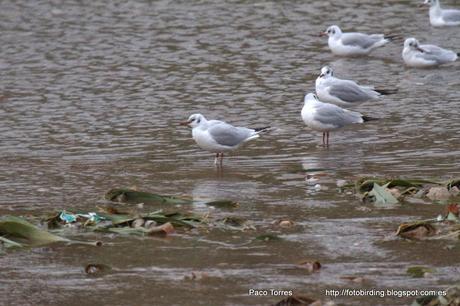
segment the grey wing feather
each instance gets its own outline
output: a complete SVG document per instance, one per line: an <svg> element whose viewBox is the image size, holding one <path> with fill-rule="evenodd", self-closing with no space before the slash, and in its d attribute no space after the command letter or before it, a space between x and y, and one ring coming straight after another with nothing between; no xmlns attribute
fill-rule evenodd
<svg viewBox="0 0 460 306"><path fill-rule="evenodd" d="M343 101L348 102L364 102L373 98L370 96L357 85L351 82L347 83L340 83L331 85L329 91L330 94L337 97Z"/></svg>
<svg viewBox="0 0 460 306"><path fill-rule="evenodd" d="M333 125L339 128L352 123L362 123L363 121L362 115L360 113L346 110L339 107L335 105L324 103L316 109L315 119L323 124L328 125Z"/></svg>
<svg viewBox="0 0 460 306"><path fill-rule="evenodd" d="M346 33L348 34L343 34L342 38L342 42L344 45L357 46L362 47L360 48L366 49L370 47L375 44L375 43L381 39L380 36L373 36L360 33Z"/></svg>
<svg viewBox="0 0 460 306"><path fill-rule="evenodd" d="M443 62L452 60L453 57L455 57L455 53L452 51L444 49L434 45L423 45L420 47L428 52L421 53L418 55L426 60L434 61L439 63L443 63Z"/></svg>
<svg viewBox="0 0 460 306"><path fill-rule="evenodd" d="M238 145L243 142L254 132L250 129L239 127L235 127L225 123L221 124L217 124L209 128L208 132L218 144L226 146L234 146Z"/></svg>
<svg viewBox="0 0 460 306"><path fill-rule="evenodd" d="M447 10L443 12L443 18L445 21L454 22L460 22L460 11L458 10Z"/></svg>

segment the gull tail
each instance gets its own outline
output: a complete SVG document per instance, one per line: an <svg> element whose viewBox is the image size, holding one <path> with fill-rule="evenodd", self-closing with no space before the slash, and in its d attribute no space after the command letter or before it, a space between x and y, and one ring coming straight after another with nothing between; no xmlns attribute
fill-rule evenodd
<svg viewBox="0 0 460 306"><path fill-rule="evenodd" d="M265 126L267 127L255 128L254 129L254 130L257 134L268 131L272 128L269 126Z"/></svg>
<svg viewBox="0 0 460 306"><path fill-rule="evenodd" d="M383 95L389 95L394 94L398 92L398 88L391 89L377 88L375 89L373 89L377 92Z"/></svg>
<svg viewBox="0 0 460 306"><path fill-rule="evenodd" d="M363 115L362 117L363 121L363 122L374 121L378 120L381 118L376 118Z"/></svg>

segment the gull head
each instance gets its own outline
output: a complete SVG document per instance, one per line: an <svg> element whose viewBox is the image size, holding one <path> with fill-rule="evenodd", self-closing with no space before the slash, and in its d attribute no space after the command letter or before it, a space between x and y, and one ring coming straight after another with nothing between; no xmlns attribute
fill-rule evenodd
<svg viewBox="0 0 460 306"><path fill-rule="evenodd" d="M198 126L206 121L206 119L203 115L199 114L193 114L187 119L189 120L180 123L180 125L186 125L190 127L194 128Z"/></svg>
<svg viewBox="0 0 460 306"><path fill-rule="evenodd" d="M326 35L330 37L339 37L342 33L341 29L336 25L331 25L333 26L328 27L326 31L320 33L320 36L326 36Z"/></svg>
<svg viewBox="0 0 460 306"><path fill-rule="evenodd" d="M309 93L305 95L304 100L304 104L308 104L306 103L314 101L319 101L317 96L313 93Z"/></svg>
<svg viewBox="0 0 460 306"><path fill-rule="evenodd" d="M419 45L419 43L417 39L413 38L407 38L404 43L404 47L405 49L414 50L421 52L425 52Z"/></svg>
<svg viewBox="0 0 460 306"><path fill-rule="evenodd" d="M333 76L333 72L332 68L331 68L328 66L324 66L321 70L321 72L319 76L321 78L326 78L331 77Z"/></svg>
<svg viewBox="0 0 460 306"><path fill-rule="evenodd" d="M420 5L423 6L429 6L431 7L439 5L439 1L437 0L424 0L423 4Z"/></svg>

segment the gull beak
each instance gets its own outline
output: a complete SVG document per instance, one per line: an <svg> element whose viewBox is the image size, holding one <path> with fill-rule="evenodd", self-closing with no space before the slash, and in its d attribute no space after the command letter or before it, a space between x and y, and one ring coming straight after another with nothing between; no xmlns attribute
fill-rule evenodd
<svg viewBox="0 0 460 306"><path fill-rule="evenodd" d="M326 75L322 73L318 76L321 78L325 76Z"/></svg>
<svg viewBox="0 0 460 306"><path fill-rule="evenodd" d="M188 121L182 121L184 122L180 122L179 125L182 126L187 126L191 123Z"/></svg>
<svg viewBox="0 0 460 306"><path fill-rule="evenodd" d="M327 33L325 32L320 32L318 36L321 37L327 36Z"/></svg>
<svg viewBox="0 0 460 306"><path fill-rule="evenodd" d="M416 49L417 50L423 53L425 53L427 52L423 49L417 46Z"/></svg>

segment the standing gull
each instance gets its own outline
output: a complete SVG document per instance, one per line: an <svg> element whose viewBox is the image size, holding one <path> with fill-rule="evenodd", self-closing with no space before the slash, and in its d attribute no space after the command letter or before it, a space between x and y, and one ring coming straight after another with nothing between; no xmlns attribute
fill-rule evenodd
<svg viewBox="0 0 460 306"><path fill-rule="evenodd" d="M384 36L384 34L367 34L355 32L343 33L337 25L329 26L326 31L320 33L320 36L328 36L328 44L330 49L334 54L342 56L353 56L368 55L373 50L384 45L396 36Z"/></svg>
<svg viewBox="0 0 460 306"><path fill-rule="evenodd" d="M205 150L216 153L215 162L216 165L220 157L220 165L222 165L224 156L224 152L232 151L236 149L245 142L258 138L260 132L268 130L271 127L266 127L253 129L242 127L237 127L218 120L208 120L201 114L194 114L189 117L187 121L180 123L182 125L186 125L192 127L192 136L198 146Z"/></svg>
<svg viewBox="0 0 460 306"><path fill-rule="evenodd" d="M351 80L345 80L334 77L334 73L331 67L326 66L321 69L321 72L315 83L316 92L319 98L323 101L339 105L354 105L369 101L377 100L384 94L390 94L395 93L398 89L379 90L375 90L373 86L362 86Z"/></svg>
<svg viewBox="0 0 460 306"><path fill-rule="evenodd" d="M458 56L454 51L444 49L435 45L420 45L417 39L413 38L407 38L404 43L404 48L402 52L402 56L404 61L407 66L414 67L432 67L447 63L453 62L457 60Z"/></svg>
<svg viewBox="0 0 460 306"><path fill-rule="evenodd" d="M430 21L431 25L435 27L450 26L456 26L460 25L460 10L450 9L442 9L440 5L440 0L425 0L423 4L430 6L429 13Z"/></svg>
<svg viewBox="0 0 460 306"><path fill-rule="evenodd" d="M317 96L312 93L308 93L304 99L304 105L301 112L302 118L306 125L315 130L323 132L323 145L328 146L329 144L329 132L354 123L361 123L376 119L364 116L360 113L347 110L333 104L325 103L320 101Z"/></svg>

